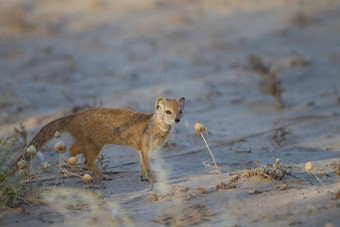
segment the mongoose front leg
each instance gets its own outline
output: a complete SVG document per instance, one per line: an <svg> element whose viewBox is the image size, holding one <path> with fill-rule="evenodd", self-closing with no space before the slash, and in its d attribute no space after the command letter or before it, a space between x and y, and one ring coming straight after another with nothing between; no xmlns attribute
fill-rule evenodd
<svg viewBox="0 0 340 227"><path fill-rule="evenodd" d="M147 181L146 174L145 164L144 163L142 154L140 150L138 150L138 151L140 158L140 173L141 181Z"/></svg>
<svg viewBox="0 0 340 227"><path fill-rule="evenodd" d="M145 170L146 168L146 173L148 177L151 187L153 188L154 182L155 181L154 178L152 171L151 172L150 158L147 150L142 150L142 158L144 165Z"/></svg>

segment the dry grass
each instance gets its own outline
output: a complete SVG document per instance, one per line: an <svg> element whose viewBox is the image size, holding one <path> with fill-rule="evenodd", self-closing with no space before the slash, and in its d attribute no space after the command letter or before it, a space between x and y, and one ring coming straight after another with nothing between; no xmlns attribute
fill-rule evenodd
<svg viewBox="0 0 340 227"><path fill-rule="evenodd" d="M1 206L7 206L12 207L17 206L24 202L32 201L50 207L46 210L52 210L58 218L58 220L63 219L63 224L68 226L75 225L88 226L92 225L115 226L133 226L133 223L126 213L115 203L94 192L90 192L80 188L73 189L60 187L45 187L42 183L41 172L46 168L35 168L32 161L28 163L22 159L26 143L26 132L23 127L20 129L16 129L15 135L7 139L0 140L0 200ZM50 164L48 168L60 168L64 164L60 162L59 165L52 166ZM63 174L75 175L78 177L83 177L66 170ZM33 197L31 191L34 190L35 194ZM55 179L59 181L59 177ZM34 182L38 183L33 185ZM51 179L47 179L49 182Z"/></svg>
<svg viewBox="0 0 340 227"><path fill-rule="evenodd" d="M331 168L332 166L335 170L337 175L340 175L340 161L336 162L335 162L331 164Z"/></svg>
<svg viewBox="0 0 340 227"><path fill-rule="evenodd" d="M23 202L27 202L27 199L25 197L27 193L27 189L23 183L24 179L20 176L18 176L19 169L17 165L18 161L20 160L23 153L25 144L24 143L25 140L19 135L21 134L16 133L12 137L5 139L0 139L0 205L5 206L13 207L18 205Z"/></svg>
<svg viewBox="0 0 340 227"><path fill-rule="evenodd" d="M284 107L284 104L282 100L282 95L283 89L281 85L281 81L278 78L277 73L278 75L278 70L274 68L271 64L266 63L258 56L252 54L248 56L248 60L250 64L251 69L260 75L262 79L260 85L260 91L264 94L268 94L272 96L276 101L276 109L274 125L274 133L273 137L276 147L280 147L285 138L286 131L278 127L281 117L281 112Z"/></svg>
<svg viewBox="0 0 340 227"><path fill-rule="evenodd" d="M307 162L305 168L305 169L307 172L311 172L318 181L326 188L328 187L319 179L319 178L315 173L313 170L313 164L311 162Z"/></svg>
<svg viewBox="0 0 340 227"><path fill-rule="evenodd" d="M285 69L296 67L303 67L308 65L312 63L311 60L300 53L296 53L295 55L283 59L281 63L271 63L264 60L259 56L252 54L248 55L248 61L250 69L261 76L261 81L259 87L261 93L272 96L276 100L276 105L274 127L274 133L273 137L275 144L277 148L281 146L286 140L286 136L288 132L285 127L279 127L281 119L281 115L285 105L282 98L282 94L284 90L281 80L278 77L278 73Z"/></svg>
<svg viewBox="0 0 340 227"><path fill-rule="evenodd" d="M289 132L284 126L282 127L278 127L277 124L278 124L280 119L276 119L278 120L274 123L274 132L273 139L275 143L275 147L277 148L281 147L285 143L287 139L287 134L288 136Z"/></svg>
<svg viewBox="0 0 340 227"><path fill-rule="evenodd" d="M252 70L260 74L262 79L261 83L260 84L260 91L264 94L268 94L272 96L276 101L277 108L280 110L284 108L284 104L282 100L282 93L284 90L281 85L281 82L278 77L278 73L277 69L276 69L269 64L267 64L258 56L252 54L248 56L248 60L250 64Z"/></svg>
<svg viewBox="0 0 340 227"><path fill-rule="evenodd" d="M212 153L210 148L208 144L205 139L204 135L203 134L204 132L207 136L208 134L207 129L200 123L196 123L194 127L194 130L201 135L202 139L204 142L211 156L214 163L214 165L220 177L221 182L220 183L221 187L223 187L225 186L223 182L223 178L219 168L216 163L213 153Z"/></svg>
<svg viewBox="0 0 340 227"><path fill-rule="evenodd" d="M241 175L240 176L240 177L244 177L251 178L249 177L259 176L265 178L269 178L278 180L282 180L283 179L285 175L289 174L289 170L283 165L281 164L279 160L278 160L274 163L276 164L263 164L265 165L259 164L257 161L257 167L252 169L247 169L243 170Z"/></svg>

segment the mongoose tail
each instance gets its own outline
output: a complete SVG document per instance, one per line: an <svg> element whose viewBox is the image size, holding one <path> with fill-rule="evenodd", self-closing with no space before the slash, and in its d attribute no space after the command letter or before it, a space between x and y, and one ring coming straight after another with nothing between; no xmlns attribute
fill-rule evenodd
<svg viewBox="0 0 340 227"><path fill-rule="evenodd" d="M55 120L47 124L42 128L40 130L28 145L27 147L33 145L36 149L38 151L50 140L52 139L56 131L63 132L68 131L68 127L70 122L72 121L73 115L68 115L70 116L63 117Z"/></svg>

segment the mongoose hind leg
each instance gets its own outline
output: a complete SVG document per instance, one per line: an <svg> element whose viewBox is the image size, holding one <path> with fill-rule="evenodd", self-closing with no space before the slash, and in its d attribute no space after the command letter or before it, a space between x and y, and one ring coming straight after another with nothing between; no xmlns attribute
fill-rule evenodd
<svg viewBox="0 0 340 227"><path fill-rule="evenodd" d="M98 170L96 166L94 165L94 161L90 160L85 158L85 162L84 163L87 168L92 172L103 179L104 180L112 180L112 178L107 175L103 174L102 172Z"/></svg>
<svg viewBox="0 0 340 227"><path fill-rule="evenodd" d="M69 158L74 157L76 157L76 155L81 154L83 153L84 149L82 146L75 143L73 144L72 145L69 150ZM76 163L75 163L71 165L69 164L68 164L74 172L78 172L81 170L77 167Z"/></svg>
<svg viewBox="0 0 340 227"><path fill-rule="evenodd" d="M83 154L85 159L84 163L87 168L92 172L100 177L104 180L112 180L112 178L104 174L96 168L95 164L94 164L99 155L101 148L100 146L100 149L90 149L89 148L88 146L87 148ZM99 146L97 147L99 148Z"/></svg>

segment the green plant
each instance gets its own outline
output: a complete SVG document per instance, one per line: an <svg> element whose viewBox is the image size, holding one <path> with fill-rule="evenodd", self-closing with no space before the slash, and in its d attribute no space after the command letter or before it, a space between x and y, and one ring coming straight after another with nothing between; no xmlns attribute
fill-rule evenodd
<svg viewBox="0 0 340 227"><path fill-rule="evenodd" d="M26 202L25 196L26 190L23 183L23 178L17 175L19 169L17 164L23 154L24 148L24 144L19 141L18 137L11 138L3 139L5 140L0 139L0 204L6 206L13 207L18 204L22 202Z"/></svg>

